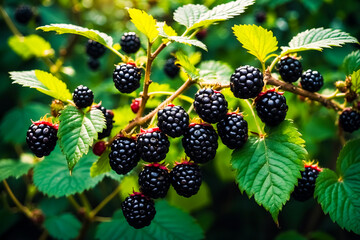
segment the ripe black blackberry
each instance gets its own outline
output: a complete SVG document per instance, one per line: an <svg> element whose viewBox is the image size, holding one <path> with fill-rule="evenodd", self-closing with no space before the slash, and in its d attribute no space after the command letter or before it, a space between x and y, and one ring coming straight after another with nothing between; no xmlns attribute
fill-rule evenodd
<svg viewBox="0 0 360 240"><path fill-rule="evenodd" d="M347 108L341 114L339 118L339 124L342 129L347 132L353 132L359 129L360 127L360 113L354 110Z"/></svg>
<svg viewBox="0 0 360 240"><path fill-rule="evenodd" d="M317 71L314 71L310 69L307 70L307 71L302 74L300 83L302 88L305 90L312 92L316 92L320 90L324 83L322 75Z"/></svg>
<svg viewBox="0 0 360 240"><path fill-rule="evenodd" d="M234 73L231 75L230 82L230 88L233 93L235 97L243 99L253 98L257 96L261 91L264 85L263 79L263 75L259 69L252 66L246 65L247 66L242 66L236 69Z"/></svg>
<svg viewBox="0 0 360 240"><path fill-rule="evenodd" d="M302 178L298 180L298 186L296 186L292 194L292 197L296 200L301 201L305 201L312 197L314 193L316 179L318 176L319 172L321 172L321 169L316 165L309 165L305 164L305 170L301 172L301 174Z"/></svg>
<svg viewBox="0 0 360 240"><path fill-rule="evenodd" d="M267 18L266 12L262 10L263 11L260 11L256 12L255 17L255 21L259 24L261 24L265 22Z"/></svg>
<svg viewBox="0 0 360 240"><path fill-rule="evenodd" d="M186 161L185 161L181 163L177 163L170 173L171 181L171 183L177 193L178 194L185 197L190 197L194 195L199 191L202 181L202 177L199 165Z"/></svg>
<svg viewBox="0 0 360 240"><path fill-rule="evenodd" d="M111 145L111 151L109 155L110 165L113 170L119 174L125 174L131 171L137 164L140 160L140 155L136 146L136 141L133 139L125 137L121 137L113 141Z"/></svg>
<svg viewBox="0 0 360 240"><path fill-rule="evenodd" d="M194 108L199 117L205 121L211 123L215 123L221 120L226 115L227 111L228 104L223 94L210 88L203 88L198 91L195 95Z"/></svg>
<svg viewBox="0 0 360 240"><path fill-rule="evenodd" d="M166 195L170 186L170 177L168 169L164 166L157 163L146 165L145 165L142 171L140 172L138 180L140 188L140 191L146 195L152 198L164 198Z"/></svg>
<svg viewBox="0 0 360 240"><path fill-rule="evenodd" d="M124 33L122 37L121 36L120 44L123 51L128 54L135 53L139 50L141 43L140 45L140 40L138 36L133 32L126 32L128 33Z"/></svg>
<svg viewBox="0 0 360 240"><path fill-rule="evenodd" d="M164 159L169 150L170 143L167 136L158 128L151 128L141 133L138 137L137 146L140 153L141 158L145 161L150 162L158 162Z"/></svg>
<svg viewBox="0 0 360 240"><path fill-rule="evenodd" d="M175 78L179 73L180 69L180 67L175 64L176 59L173 57L172 57L168 59L167 60L164 66L164 72L167 73L165 74L171 78Z"/></svg>
<svg viewBox="0 0 360 240"><path fill-rule="evenodd" d="M228 148L233 149L238 149L242 147L246 142L248 138L248 126L247 122L240 113L228 113L226 117L221 120L220 121L217 125L217 127L218 133L222 141Z"/></svg>
<svg viewBox="0 0 360 240"><path fill-rule="evenodd" d="M130 93L137 89L140 85L141 73L140 69L135 66L132 64L122 64L116 66L114 71L113 74L113 79L115 86L120 92L125 93Z"/></svg>
<svg viewBox="0 0 360 240"><path fill-rule="evenodd" d="M100 64L99 60L95 58L90 57L87 62L88 65L91 70L95 71L99 68Z"/></svg>
<svg viewBox="0 0 360 240"><path fill-rule="evenodd" d="M144 227L150 225L150 224L156 213L155 207L154 205L154 201L141 193L137 193L135 192L125 199L123 203L122 204L122 210L125 218L129 224L131 226L135 228L135 229L139 229Z"/></svg>
<svg viewBox="0 0 360 240"><path fill-rule="evenodd" d="M20 5L20 6L16 8L14 16L16 21L20 23L21 24L25 25L31 20L34 15L33 11L31 7L27 5Z"/></svg>
<svg viewBox="0 0 360 240"><path fill-rule="evenodd" d="M73 98L75 105L79 108L83 108L91 106L93 102L94 97L93 93L88 87L81 85L75 89L73 94Z"/></svg>
<svg viewBox="0 0 360 240"><path fill-rule="evenodd" d="M106 128L100 133L98 133L98 139L101 139L110 136L111 131L113 127L114 119L113 121L114 116L113 112L111 110L107 110L107 109L100 105L96 106L96 108L100 110L101 110L104 115L106 122Z"/></svg>
<svg viewBox="0 0 360 240"><path fill-rule="evenodd" d="M89 56L96 59L100 57L105 53L106 49L107 48L103 45L93 40L89 39L86 45L86 52L88 55Z"/></svg>
<svg viewBox="0 0 360 240"><path fill-rule="evenodd" d="M174 138L183 135L185 130L188 128L189 122L189 116L185 110L180 106L169 105L166 107L158 111L158 122L157 124L161 131L162 131L169 136Z"/></svg>
<svg viewBox="0 0 360 240"><path fill-rule="evenodd" d="M197 163L205 163L211 160L215 157L218 146L218 136L216 132L210 124L199 124L193 123L189 125L189 128L185 132L182 140L182 144L184 148L185 152L190 159Z"/></svg>
<svg viewBox="0 0 360 240"><path fill-rule="evenodd" d="M57 137L58 126L48 122L44 121L37 121L32 124L29 128L27 132L26 141L28 146L33 153L38 157L48 156L54 149L58 138Z"/></svg>
<svg viewBox="0 0 360 240"><path fill-rule="evenodd" d="M291 83L296 81L301 77L302 71L302 66L299 60L295 59L297 58L289 57L288 56L281 59L278 64L278 70L280 75L284 81Z"/></svg>
<svg viewBox="0 0 360 240"><path fill-rule="evenodd" d="M263 93L260 94L256 100L256 110L258 115L262 122L263 122L267 125L271 126L275 126L279 124L285 119L288 108L288 107L286 103L286 99L282 94L284 93L279 93L274 90L268 90L267 92Z"/></svg>

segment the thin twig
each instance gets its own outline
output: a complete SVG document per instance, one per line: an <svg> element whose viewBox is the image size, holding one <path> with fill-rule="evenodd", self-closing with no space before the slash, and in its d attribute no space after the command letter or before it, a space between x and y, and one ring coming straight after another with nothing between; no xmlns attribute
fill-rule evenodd
<svg viewBox="0 0 360 240"><path fill-rule="evenodd" d="M23 36L20 32L16 27L13 22L10 18L9 16L2 6L0 6L0 13L4 19L7 25L11 31L14 35L19 37L23 37Z"/></svg>
<svg viewBox="0 0 360 240"><path fill-rule="evenodd" d="M15 204L27 217L32 218L33 215L31 211L25 206L20 203L20 202L16 197L9 186L6 180L3 180L4 185L10 197Z"/></svg>
<svg viewBox="0 0 360 240"><path fill-rule="evenodd" d="M89 218L92 220L93 220L97 213L109 202L116 196L117 196L120 191L121 191L122 187L122 186L120 183L117 188L104 199L103 200L103 201L99 203L99 205L92 210L89 214Z"/></svg>

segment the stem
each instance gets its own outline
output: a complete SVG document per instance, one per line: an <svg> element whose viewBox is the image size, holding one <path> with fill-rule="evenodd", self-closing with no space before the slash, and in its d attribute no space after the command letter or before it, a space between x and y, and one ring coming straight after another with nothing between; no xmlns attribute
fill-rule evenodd
<svg viewBox="0 0 360 240"><path fill-rule="evenodd" d="M72 205L73 205L76 210L79 210L83 208L80 206L72 195L70 195L69 197L68 195L68 199L71 204Z"/></svg>
<svg viewBox="0 0 360 240"><path fill-rule="evenodd" d="M118 51L112 47L109 47L109 49L119 57L121 58L123 62L126 62L127 60L127 58Z"/></svg>
<svg viewBox="0 0 360 240"><path fill-rule="evenodd" d="M15 204L27 217L32 218L32 213L27 207L22 205L18 199L16 197L9 186L6 180L3 180L4 185L10 197Z"/></svg>
<svg viewBox="0 0 360 240"><path fill-rule="evenodd" d="M157 95L171 95L175 92L158 91L156 92L154 92L148 93L148 96ZM192 104L194 100L190 97L183 95L179 95L178 98L183 100L191 104Z"/></svg>
<svg viewBox="0 0 360 240"><path fill-rule="evenodd" d="M194 106L195 105L191 104L187 112L188 115L190 115L190 114L194 108Z"/></svg>
<svg viewBox="0 0 360 240"><path fill-rule="evenodd" d="M270 66L268 69L269 72L271 72L275 66L278 61L283 57L283 54L278 55L280 56L275 57Z"/></svg>
<svg viewBox="0 0 360 240"><path fill-rule="evenodd" d="M7 25L11 31L14 35L19 37L23 37L23 36L16 27L11 19L5 10L1 5L0 8L0 13L4 19Z"/></svg>
<svg viewBox="0 0 360 240"><path fill-rule="evenodd" d="M246 99L245 102L246 102L248 106L251 111L251 113L254 119L254 121L256 125L260 136L263 136L264 135L263 131L262 131L260 126L256 118L255 112L254 111L252 105L249 100Z"/></svg>
<svg viewBox="0 0 360 240"><path fill-rule="evenodd" d="M120 183L120 185L111 193L95 208L89 213L89 218L93 220L98 212L109 202L120 192L122 188Z"/></svg>
<svg viewBox="0 0 360 240"><path fill-rule="evenodd" d="M79 193L80 202L81 201L87 213L90 213L91 211L91 206L85 194L84 193L83 191L80 195Z"/></svg>
<svg viewBox="0 0 360 240"><path fill-rule="evenodd" d="M151 58L154 59L155 59L160 52L167 46L171 43L170 41L167 43L163 43L156 49L154 53L151 54Z"/></svg>

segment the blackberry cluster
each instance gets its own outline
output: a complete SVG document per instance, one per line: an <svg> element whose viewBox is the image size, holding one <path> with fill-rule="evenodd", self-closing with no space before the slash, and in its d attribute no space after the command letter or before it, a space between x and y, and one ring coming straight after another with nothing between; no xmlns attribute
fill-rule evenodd
<svg viewBox="0 0 360 240"><path fill-rule="evenodd" d="M86 51L87 55L93 58L94 59L96 59L104 55L104 54L106 50L105 46L104 46L98 42L97 42L93 40L89 39L86 45Z"/></svg>
<svg viewBox="0 0 360 240"><path fill-rule="evenodd" d="M302 88L305 90L312 92L316 92L320 90L324 83L322 75L317 71L314 71L310 69L308 70L302 74L300 83Z"/></svg>
<svg viewBox="0 0 360 240"><path fill-rule="evenodd" d="M235 97L243 99L253 98L257 96L261 91L264 85L263 79L263 75L259 69L252 66L246 65L247 66L242 66L236 69L234 73L231 75L230 82L230 88L233 93Z"/></svg>
<svg viewBox="0 0 360 240"><path fill-rule="evenodd" d="M300 62L300 61L295 58L291 57L285 57L281 59L278 64L278 70L280 75L284 81L291 83L296 81L301 77L302 71L302 66Z"/></svg>
<svg viewBox="0 0 360 240"><path fill-rule="evenodd" d="M242 115L238 113L228 113L226 117L221 120L220 121L217 125L217 127L218 133L224 145L231 149L238 149L242 147L246 142L248 138L248 126L247 121L243 119Z"/></svg>
<svg viewBox="0 0 360 240"><path fill-rule="evenodd" d="M168 59L167 60L164 66L164 72L167 73L165 74L171 78L175 78L179 73L180 69L180 67L175 64L176 59L173 57L172 57Z"/></svg>
<svg viewBox="0 0 360 240"><path fill-rule="evenodd" d="M287 104L286 103L286 98L279 93L274 91L275 90L270 90L259 96L256 100L256 110L258 115L261 120L261 121L270 126L275 126L279 124L285 119L288 108Z"/></svg>
<svg viewBox="0 0 360 240"><path fill-rule="evenodd" d="M180 106L169 105L166 107L158 111L158 124L157 124L161 131L168 135L169 136L175 138L183 135L189 124L189 116L185 110Z"/></svg>
<svg viewBox="0 0 360 240"><path fill-rule="evenodd" d="M360 113L354 110L350 109L345 109L341 114L339 118L339 124L343 130L350 133L355 131L359 129L360 127Z"/></svg>
<svg viewBox="0 0 360 240"><path fill-rule="evenodd" d="M79 108L83 108L91 106L93 102L94 97L93 93L88 87L81 85L75 89L73 94L73 98L75 105Z"/></svg>
<svg viewBox="0 0 360 240"><path fill-rule="evenodd" d="M153 164L151 164L144 166L143 170L140 172L138 180L141 192L147 196L151 197L152 198L164 198L166 195L170 186L170 175L167 168L157 163Z"/></svg>
<svg viewBox="0 0 360 240"><path fill-rule="evenodd" d="M164 159L169 150L170 143L167 136L162 132L161 132L159 128L154 128L146 130L144 133L142 133L138 136L137 145L141 157L144 161L149 162L158 162Z"/></svg>
<svg viewBox="0 0 360 240"><path fill-rule="evenodd" d="M32 9L30 6L26 5L20 5L20 6L16 8L14 16L16 21L21 24L25 25L29 23L29 21L33 18L34 14Z"/></svg>
<svg viewBox="0 0 360 240"><path fill-rule="evenodd" d="M117 65L113 73L113 79L115 86L120 92L125 93L130 93L136 90L140 85L141 73L140 69L135 66L131 64L120 64L122 65Z"/></svg>
<svg viewBox="0 0 360 240"><path fill-rule="evenodd" d="M182 140L182 144L186 154L190 157L190 159L197 163L205 163L211 160L215 157L218 146L218 136L216 132L211 125L207 124L190 124L189 128L185 131L184 136Z"/></svg>
<svg viewBox="0 0 360 240"><path fill-rule="evenodd" d="M100 110L101 110L105 118L106 122L106 128L100 133L98 133L98 139L101 139L110 136L111 131L113 127L114 119L113 121L114 116L113 112L100 105L96 106L96 108Z"/></svg>
<svg viewBox="0 0 360 240"><path fill-rule="evenodd" d="M115 139L111 145L111 151L109 155L110 165L113 170L119 174L125 174L131 171L137 164L140 160L140 155L136 145L136 141L134 139L123 137L119 137L121 138Z"/></svg>
<svg viewBox="0 0 360 240"><path fill-rule="evenodd" d="M170 173L171 179L171 183L177 193L178 194L185 197L190 197L194 195L199 191L202 181L202 177L200 169L198 165L194 163L188 162L183 162L178 164L174 167Z"/></svg>
<svg viewBox="0 0 360 240"><path fill-rule="evenodd" d="M133 32L126 32L128 33L124 33L122 37L121 36L120 44L123 51L128 54L135 53L139 50L140 46L140 40L138 36Z"/></svg>
<svg viewBox="0 0 360 240"><path fill-rule="evenodd" d="M228 104L223 94L210 88L206 88L199 90L195 95L194 108L199 117L205 121L211 123L215 123L221 120L226 115L227 111Z"/></svg>
<svg viewBox="0 0 360 240"><path fill-rule="evenodd" d="M318 175L321 170L316 166L310 165L305 165L305 171L302 171L301 174L302 178L298 180L298 186L296 186L292 194L292 197L296 200L301 201L305 201L312 197L314 193L316 179Z"/></svg>
<svg viewBox="0 0 360 240"><path fill-rule="evenodd" d="M38 157L48 156L54 149L56 145L57 139L57 127L56 127L50 123L43 121L37 121L39 122L34 122L29 128L27 132L26 142L31 151Z"/></svg>

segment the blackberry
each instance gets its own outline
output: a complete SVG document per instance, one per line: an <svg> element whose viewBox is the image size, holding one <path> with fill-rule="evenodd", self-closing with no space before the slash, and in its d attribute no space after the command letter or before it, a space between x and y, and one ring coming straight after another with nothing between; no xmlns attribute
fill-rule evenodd
<svg viewBox="0 0 360 240"><path fill-rule="evenodd" d="M162 131L169 136L174 138L183 135L185 130L188 128L189 122L189 116L185 110L180 106L169 105L166 107L158 111L158 122L157 124L161 131Z"/></svg>
<svg viewBox="0 0 360 240"><path fill-rule="evenodd" d="M121 36L120 44L123 51L128 54L135 53L139 50L140 46L140 40L138 36L133 32L127 32L129 33L124 33L122 37Z"/></svg>
<svg viewBox="0 0 360 240"><path fill-rule="evenodd" d="M106 143L103 141L99 141L95 143L92 148L94 154L98 156L101 156L106 149Z"/></svg>
<svg viewBox="0 0 360 240"><path fill-rule="evenodd" d="M113 79L115 86L120 92L125 93L130 93L137 89L140 85L141 73L140 69L135 66L131 64L120 64L122 65L117 65L113 73Z"/></svg>
<svg viewBox="0 0 360 240"><path fill-rule="evenodd" d="M202 177L199 165L189 162L181 162L183 163L179 163L174 167L170 173L171 181L171 183L177 193L178 194L185 197L190 197L194 195L199 191L202 181Z"/></svg>
<svg viewBox="0 0 360 240"><path fill-rule="evenodd" d="M170 176L167 168L157 163L153 164L151 164L144 166L143 170L140 172L138 180L141 192L148 196L152 198L164 198L166 195L170 186Z"/></svg>
<svg viewBox="0 0 360 240"><path fill-rule="evenodd" d="M89 39L86 45L86 52L88 55L89 56L95 59L99 58L100 57L105 53L106 49L106 47L99 43L93 40Z"/></svg>
<svg viewBox="0 0 360 240"><path fill-rule="evenodd" d="M301 77L302 71L302 66L300 62L300 61L295 58L291 57L285 57L281 59L278 64L278 70L280 75L284 81L291 83L296 81Z"/></svg>
<svg viewBox="0 0 360 240"><path fill-rule="evenodd" d="M48 156L54 149L56 145L57 139L57 133L58 129L57 126L45 121L37 121L39 122L34 122L29 128L27 132L26 141L28 146L33 153L38 157Z"/></svg>
<svg viewBox="0 0 360 240"><path fill-rule="evenodd" d="M159 128L152 128L145 131L139 135L137 143L137 146L140 153L141 158L145 161L150 162L158 162L164 159L169 150L170 143L167 136L162 132L161 132Z"/></svg>
<svg viewBox="0 0 360 240"><path fill-rule="evenodd" d="M184 148L185 152L190 159L197 163L205 163L211 160L215 157L218 146L218 136L216 132L210 124L190 124L188 129L185 131L184 136L182 140L182 144Z"/></svg>
<svg viewBox="0 0 360 240"><path fill-rule="evenodd" d="M226 117L221 120L220 121L217 125L217 127L218 133L222 141L228 148L233 149L237 149L242 147L246 142L248 138L248 125L246 120L244 120L242 115L238 113L228 113Z"/></svg>
<svg viewBox="0 0 360 240"><path fill-rule="evenodd" d="M20 5L20 6L16 8L14 16L16 21L21 24L25 25L31 20L34 15L33 11L31 7L27 5Z"/></svg>
<svg viewBox="0 0 360 240"><path fill-rule="evenodd" d="M93 93L88 87L81 85L75 89L73 94L73 98L75 105L79 108L83 108L91 106L93 102L94 97Z"/></svg>
<svg viewBox="0 0 360 240"><path fill-rule="evenodd" d="M167 60L164 66L164 71L168 77L169 76L170 78L174 78L179 74L180 68L180 67L175 64L176 59L172 57L168 59Z"/></svg>
<svg viewBox="0 0 360 240"><path fill-rule="evenodd" d="M344 131L352 133L360 128L360 113L357 112L357 111L350 109L345 109L341 114L339 118L339 124Z"/></svg>
<svg viewBox="0 0 360 240"><path fill-rule="evenodd" d="M207 29L201 29L201 30L197 32L195 36L196 36L197 39L201 41L205 39L207 35L208 34Z"/></svg>
<svg viewBox="0 0 360 240"><path fill-rule="evenodd" d="M256 13L255 16L255 21L259 24L261 24L265 22L267 18L266 12L264 11L260 11Z"/></svg>
<svg viewBox="0 0 360 240"><path fill-rule="evenodd" d="M111 110L107 110L107 109L100 105L96 106L96 108L100 110L101 110L105 118L106 122L106 128L100 133L98 133L98 139L101 139L110 136L111 131L113 127L114 119L113 121L114 116L113 112Z"/></svg>
<svg viewBox="0 0 360 240"><path fill-rule="evenodd" d="M126 198L122 204L122 210L125 218L129 224L131 226L135 228L135 229L139 229L149 225L153 219L156 213L155 207L154 205L154 201L147 197L141 193L135 193Z"/></svg>
<svg viewBox="0 0 360 240"><path fill-rule="evenodd" d="M292 194L292 197L296 200L301 201L305 201L312 197L314 193L316 179L318 175L321 170L318 166L314 165L305 165L305 170L301 172L301 179L298 180L298 184L295 188Z"/></svg>
<svg viewBox="0 0 360 240"><path fill-rule="evenodd" d="M226 115L227 111L228 104L223 94L210 88L203 88L198 91L195 95L194 108L199 117L205 121L211 123L215 123L221 120Z"/></svg>
<svg viewBox="0 0 360 240"><path fill-rule="evenodd" d="M140 160L140 155L136 146L136 141L133 139L125 137L121 137L115 140L114 140L112 144L111 145L111 151L109 155L109 159L110 165L113 170L119 174L125 174L131 171L137 164Z"/></svg>
<svg viewBox="0 0 360 240"><path fill-rule="evenodd" d="M90 57L91 58L89 58L87 63L90 69L94 71L98 69L100 65L100 63L98 59Z"/></svg>
<svg viewBox="0 0 360 240"><path fill-rule="evenodd" d="M259 95L259 96L256 100L256 110L258 115L262 122L263 122L267 125L271 126L275 126L279 124L285 119L288 108L287 104L286 103L286 99L282 94L282 93L275 92L274 90L268 90L268 91L264 93Z"/></svg>
<svg viewBox="0 0 360 240"><path fill-rule="evenodd" d="M247 66L242 66L236 69L234 73L231 75L230 82L230 88L233 93L235 97L243 99L253 98L257 96L261 91L264 85L263 79L263 75L259 69L252 66L246 65Z"/></svg>
<svg viewBox="0 0 360 240"><path fill-rule="evenodd" d="M312 92L316 92L320 90L324 83L322 75L317 71L314 71L310 69L308 70L302 74L300 83L302 88L305 90Z"/></svg>

